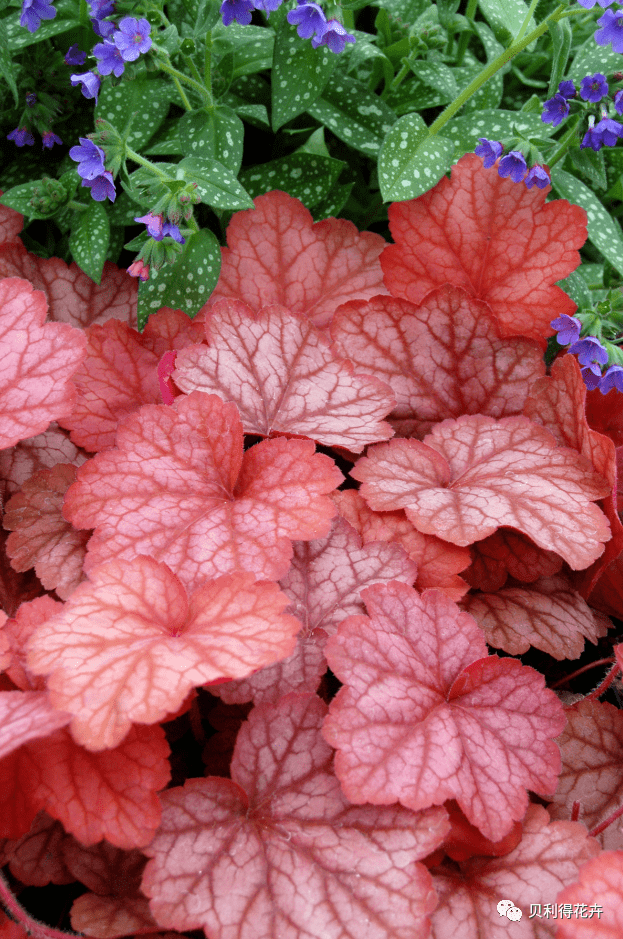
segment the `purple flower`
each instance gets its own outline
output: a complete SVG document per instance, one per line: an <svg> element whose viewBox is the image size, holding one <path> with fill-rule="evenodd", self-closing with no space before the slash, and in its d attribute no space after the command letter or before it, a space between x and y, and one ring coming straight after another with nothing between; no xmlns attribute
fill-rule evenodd
<svg viewBox="0 0 623 939"><path fill-rule="evenodd" d="M148 52L153 42L149 36L151 29L149 22L145 19L138 20L131 17L126 17L120 21L118 30L113 34L113 42L126 62L135 61L142 54Z"/></svg>
<svg viewBox="0 0 623 939"><path fill-rule="evenodd" d="M56 17L56 11L47 0L23 0L22 7L22 12L20 18L20 25L27 28L29 32L34 33L39 27L42 20L50 20Z"/></svg>
<svg viewBox="0 0 623 939"><path fill-rule="evenodd" d="M623 89L619 89L614 96L614 106L616 111L619 115L623 115Z"/></svg>
<svg viewBox="0 0 623 939"><path fill-rule="evenodd" d="M317 48L321 45L325 45L334 53L338 54L343 52L346 42L356 42L355 37L349 34L343 25L334 19L327 21L325 29L322 33L318 32L312 39L311 43L313 48Z"/></svg>
<svg viewBox="0 0 623 939"><path fill-rule="evenodd" d="M108 39L116 32L116 27L114 23L104 20L91 19L91 22L94 32L103 39Z"/></svg>
<svg viewBox="0 0 623 939"><path fill-rule="evenodd" d="M594 103L601 101L604 96L608 94L608 84L604 75L600 73L592 75L587 75L581 80L580 97L584 100Z"/></svg>
<svg viewBox="0 0 623 939"><path fill-rule="evenodd" d="M7 139L14 141L18 147L22 147L26 145L30 146L34 145L34 136L24 127L22 128L17 128L7 135Z"/></svg>
<svg viewBox="0 0 623 939"><path fill-rule="evenodd" d="M64 57L64 60L67 65L83 65L86 59L86 53L80 50L77 44L73 44L68 50Z"/></svg>
<svg viewBox="0 0 623 939"><path fill-rule="evenodd" d="M80 146L75 146L70 149L69 154L70 158L78 163L77 171L84 180L91 180L101 175L105 172L105 153L101 148L93 143L89 138L80 138Z"/></svg>
<svg viewBox="0 0 623 939"><path fill-rule="evenodd" d="M569 80L560 82L558 88L558 93L562 95L566 99L575 97L576 91L573 81Z"/></svg>
<svg viewBox="0 0 623 939"><path fill-rule="evenodd" d="M598 366L593 366L580 369L584 383L589 390L594 390L600 386L602 379L601 372Z"/></svg>
<svg viewBox="0 0 623 939"><path fill-rule="evenodd" d="M606 364L608 360L608 352L595 337L589 336L575 342L569 347L568 352L572 354L577 354L580 365L591 367L597 375L596 368L600 372L600 366Z"/></svg>
<svg viewBox="0 0 623 939"><path fill-rule="evenodd" d="M32 109L37 102L37 97L34 92L29 92L25 97L27 106Z"/></svg>
<svg viewBox="0 0 623 939"><path fill-rule="evenodd" d="M255 9L262 10L269 16L271 12L275 11L280 7L283 0L253 0L253 5Z"/></svg>
<svg viewBox="0 0 623 939"><path fill-rule="evenodd" d="M315 34L322 36L326 28L327 24L324 12L320 6L313 2L305 2L305 0L299 0L299 6L295 9L288 12L287 19L290 24L297 26L297 32L300 38L306 39L310 38Z"/></svg>
<svg viewBox="0 0 623 939"><path fill-rule="evenodd" d="M557 126L569 115L570 107L565 97L561 93L556 93L552 98L545 101L543 105L542 121L545 123L552 123L553 128Z"/></svg>
<svg viewBox="0 0 623 939"><path fill-rule="evenodd" d="M543 166L535 164L528 172L523 181L528 189L532 189L535 184L539 189L543 189L551 183L550 176Z"/></svg>
<svg viewBox="0 0 623 939"><path fill-rule="evenodd" d="M62 145L63 141L54 133L51 131L45 131L42 135L42 142L43 148L52 148L56 144Z"/></svg>
<svg viewBox="0 0 623 939"><path fill-rule="evenodd" d="M162 240L163 234L163 216L159 214L155 215L149 213L141 217L135 217L133 221L145 224L148 232L151 237L158 241Z"/></svg>
<svg viewBox="0 0 623 939"><path fill-rule="evenodd" d="M94 98L97 103L101 82L100 76L90 71L85 73L72 75L70 77L71 84L75 87L82 84L82 93L84 97L89 99Z"/></svg>
<svg viewBox="0 0 623 939"><path fill-rule="evenodd" d="M503 146L501 142L495 141L491 141L485 138L478 138L479 142L475 149L475 154L482 158L484 168L490 168L502 154L503 150Z"/></svg>
<svg viewBox="0 0 623 939"><path fill-rule="evenodd" d="M618 53L623 52L623 11L619 10L615 11L607 10L597 22L602 28L596 32L594 37L597 44L603 46L611 43L613 50Z"/></svg>
<svg viewBox="0 0 623 939"><path fill-rule="evenodd" d="M561 345L567 345L578 342L582 325L580 320L574 317L571 317L566 314L562 314L550 323L551 327L557 331L557 342Z"/></svg>
<svg viewBox="0 0 623 939"><path fill-rule="evenodd" d="M117 78L123 74L125 66L121 53L115 44L107 41L94 45L93 52L98 61L97 67L101 75L108 75L112 72Z"/></svg>
<svg viewBox="0 0 623 939"><path fill-rule="evenodd" d="M114 12L114 4L113 0L89 0L89 4L91 15L98 20L110 15Z"/></svg>
<svg viewBox="0 0 623 939"><path fill-rule="evenodd" d="M597 1L601 7L604 8L608 7L614 0L578 0L579 4L586 9L593 9Z"/></svg>
<svg viewBox="0 0 623 939"><path fill-rule="evenodd" d="M116 196L116 192L113 180L112 173L108 171L104 171L101 175L91 179L83 179L82 186L91 188L91 194L93 199L99 202L103 201L107 198L114 203Z"/></svg>
<svg viewBox="0 0 623 939"><path fill-rule="evenodd" d="M617 141L623 134L623 125L604 116L595 127L595 133L600 134L603 144L607 146L612 147L616 145Z"/></svg>
<svg viewBox="0 0 623 939"><path fill-rule="evenodd" d="M498 174L502 177L510 177L514 183L518 183L522 181L526 175L527 171L527 165L524 157L522 153L518 151L512 151L504 157L503 157L498 166Z"/></svg>
<svg viewBox="0 0 623 939"><path fill-rule="evenodd" d="M223 24L226 26L230 25L233 20L242 25L249 25L252 17L252 12L255 7L252 0L224 0L220 8L220 12L222 16Z"/></svg>
<svg viewBox="0 0 623 939"><path fill-rule="evenodd" d="M184 244L185 240L182 235L177 225L176 225L168 221L163 223L163 236L168 236L172 238L180 244Z"/></svg>
<svg viewBox="0 0 623 939"><path fill-rule="evenodd" d="M600 385L600 390L603 395L607 394L612 388L616 388L619 392L623 393L623 367L619 365L612 365L607 370L602 377Z"/></svg>

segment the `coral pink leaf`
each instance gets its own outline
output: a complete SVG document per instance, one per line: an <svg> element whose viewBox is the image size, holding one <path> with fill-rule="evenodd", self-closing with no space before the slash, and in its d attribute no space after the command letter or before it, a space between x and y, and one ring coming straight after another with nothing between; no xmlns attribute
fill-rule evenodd
<svg viewBox="0 0 623 939"><path fill-rule="evenodd" d="M419 530L436 535L460 546L488 537L500 526L512 527L528 535L539 547L558 552L573 569L585 568L602 553L611 531L606 516L591 502L610 492L607 482L595 472L587 459L570 448L558 448L551 433L523 417L495 419L477 415L442 422L423 442L399 439L372 447L367 457L360 459L350 474L364 483L360 491L373 510L405 509L407 516Z"/></svg>
<svg viewBox="0 0 623 939"><path fill-rule="evenodd" d="M343 519L337 518L327 538L306 542L295 542L292 566L280 583L281 588L290 599L289 611L303 623L295 651L288 659L264 669L245 679L213 687L211 691L228 703L240 703L253 699L255 704L267 701L276 702L288 692L315 692L327 666L323 651L326 638L334 633L341 621L347 616L365 611L360 595L362 589L375 583L397 580L412 584L418 571L399 545L376 543L364 547L356 532Z"/></svg>
<svg viewBox="0 0 623 939"><path fill-rule="evenodd" d="M59 463L71 463L78 467L88 458L86 453L80 450L70 441L68 432L62 431L54 421L45 432L20 442L11 449L0 451L0 486L5 485L7 496L18 491L25 482L43 468L50 468Z"/></svg>
<svg viewBox="0 0 623 939"><path fill-rule="evenodd" d="M163 814L162 826L145 852L150 857L141 888L151 899L151 910L160 926L182 930L202 927L211 939L335 939L355 935L385 939L409 939L428 936L428 916L436 904L429 873L418 861L441 843L449 827L445 810L439 809L416 815L399 807L349 806L332 771L332 753L319 733L326 706L314 695L288 695L276 706L265 704L254 709L239 735L232 765L232 781L215 777L187 780L183 788L170 789L162 794Z"/></svg>
<svg viewBox="0 0 623 939"><path fill-rule="evenodd" d="M86 936L95 937L95 939L118 939L118 937L153 934L158 932L157 924L151 915L148 900L141 896L130 897L117 895L103 896L89 892L78 897L73 903L70 914L70 918L72 929Z"/></svg>
<svg viewBox="0 0 623 939"><path fill-rule="evenodd" d="M74 714L71 730L75 740L94 752L119 745L134 723L154 724L179 707L191 688L219 679L246 677L256 669L292 653L300 624L295 618L281 613L289 599L272 583L255 583L252 574L231 574L207 583L188 597L179 579L163 564L143 555L131 561L110 562L92 571L91 580L78 586L60 613L39 628L30 640L28 664L33 673L49 675L48 686L53 704Z"/></svg>
<svg viewBox="0 0 623 939"><path fill-rule="evenodd" d="M221 298L240 299L256 313L263 307L278 304L308 317L317 327L325 327L340 304L355 298L366 299L386 292L379 257L386 243L379 235L369 232L360 233L350 221L332 218L314 223L308 210L296 199L281 191L273 191L254 199L255 209L235 213L227 229L228 248L223 248L220 277L209 303Z"/></svg>
<svg viewBox="0 0 623 939"><path fill-rule="evenodd" d="M206 327L208 343L181 350L178 354L173 379L178 387L186 393L196 390L220 395L225 401L233 401L238 407L245 432L265 436L278 433L306 436L328 446L340 446L359 454L367 444L388 439L394 432L383 419L393 408L395 400L390 388L383 382L368 375L354 373L351 363L333 354L328 339L308 320L279 307L268 307L255 314L240 301L222 300L213 305Z"/></svg>
<svg viewBox="0 0 623 939"><path fill-rule="evenodd" d="M577 875L583 864L599 852L599 844L588 836L583 824L567 822L551 822L543 806L530 805L524 818L522 839L514 850L501 857L476 857L452 868L443 866L431 871L439 899L439 905L432 917L431 939L511 939L515 936L524 939L554 939L554 930L561 920L542 917L547 903L553 909L558 891ZM513 922L498 912L497 905L502 900L509 900L522 911L522 920ZM531 905L541 913L541 918L531 910Z"/></svg>
<svg viewBox="0 0 623 939"><path fill-rule="evenodd" d="M344 685L334 700L323 731L326 740L338 749L335 766L346 796L355 803L387 804L396 801L417 811L454 797L469 820L492 842L501 839L524 814L528 802L526 789L545 794L554 791L561 758L552 738L564 728L565 714L554 692L545 689L542 675L510 658L487 657L486 644L477 623L438 590L425 591L421 597L411 588L395 582L368 588L363 595L370 617L352 617L341 624L336 635L329 640L325 650L330 667Z"/></svg>
<svg viewBox="0 0 623 939"><path fill-rule="evenodd" d="M376 541L388 541L400 544L417 566L417 577L414 584L420 592L428 588L438 588L457 603L467 592L468 586L458 574L470 565L470 553L467 548L455 546L434 536L420 533L406 517L403 511L377 513L370 509L357 490L343 490L335 493L332 497L341 515L352 525L362 538L364 545Z"/></svg>
<svg viewBox="0 0 623 939"><path fill-rule="evenodd" d="M195 392L178 398L173 406L145 406L119 425L116 449L100 453L78 471L78 479L68 491L63 514L77 527L98 527L88 546L85 570L113 557L131 558L144 553L164 562L189 586L197 586L207 578L238 570L251 571L261 578L278 579L286 573L291 557L291 540L305 540L326 536L336 509L328 496L344 478L330 458L315 453L312 441L278 439L263 441L243 453L243 434L235 404L224 404L219 397Z"/></svg>
<svg viewBox="0 0 623 939"><path fill-rule="evenodd" d="M31 284L19 279L10 278L0 281L0 358L3 366L2 385L0 392L0 413L2 417L2 431L0 435L0 448L11 447L19 441L44 431L53 420L70 412L75 401L75 390L70 380L85 355L85 339L80 332L65 324L44 323L47 308L44 296L33 289Z"/></svg>
<svg viewBox="0 0 623 939"><path fill-rule="evenodd" d="M125 323L112 319L101 325L91 325L84 331L88 342L86 359L72 377L77 390L77 399L72 414L58 422L71 431L71 441L89 451L97 451L114 446L118 421L144 404L159 403L161 399L157 372L158 358L152 351L144 347L140 334Z"/></svg>
<svg viewBox="0 0 623 939"><path fill-rule="evenodd" d="M584 700L567 709L567 725L557 740L562 756L562 769L557 788L548 809L553 818L569 818L573 801L579 801L581 806L580 821L591 829L610 816L621 805L623 789L623 713L612 705L594 700ZM611 847L608 843L611 838L621 839L617 824L604 831L600 838L605 847Z"/></svg>
<svg viewBox="0 0 623 939"><path fill-rule="evenodd" d="M464 599L461 606L474 617L483 630L488 644L514 655L522 654L532 646L547 653L557 660L578 658L584 649L584 638L594 643L607 632L580 595L574 590L568 578L563 574L539 579L528 586L518 585L509 586L494 593L473 593Z"/></svg>
<svg viewBox="0 0 623 939"><path fill-rule="evenodd" d="M529 583L543 577L548 577L560 572L563 564L562 558L554 552L544 550L538 547L528 537L513 529L500 528L492 535L472 545L472 563L463 575L465 579L472 587L487 592L495 592L504 586L509 575L516 580Z"/></svg>
<svg viewBox="0 0 623 939"><path fill-rule="evenodd" d="M373 375L390 385L398 401L390 421L400 435L422 437L440 420L479 412L496 418L521 413L530 385L544 374L542 349L530 339L500 339L497 326L487 306L460 289L447 284L428 294L419 306L391 297L376 297L366 302L354 301L340 307L331 323L331 333L341 354L349 358L357 371Z"/></svg>
<svg viewBox="0 0 623 939"><path fill-rule="evenodd" d="M77 468L71 464L61 463L50 469L43 469L24 484L21 491L13 496L6 505L3 523L5 528L11 531L6 544L6 551L13 568L19 572L33 567L46 590L55 590L59 597L66 599L81 580L85 552L90 533L77 530L64 519L61 513L64 496L68 488L75 480Z"/></svg>
<svg viewBox="0 0 623 939"><path fill-rule="evenodd" d="M446 282L461 287L474 297L487 302L498 323L501 337L524 336L544 344L544 337L552 333L550 322L556 315L575 313L576 305L556 284L580 264L579 249L587 238L585 210L561 199L546 203L546 191L534 189L529 191L494 172L483 171L480 159L473 154L465 154L453 168L451 179L444 178L431 190L417 199L393 204L389 210L390 230L396 243L387 247L381 258L386 285L392 295L418 304L432 290Z"/></svg>
<svg viewBox="0 0 623 939"><path fill-rule="evenodd" d="M573 909L580 903L584 914L558 923L556 939L616 939L623 934L623 851L604 852L589 861L580 869L577 882L565 887L556 899L559 904L571 904Z"/></svg>
<svg viewBox="0 0 623 939"><path fill-rule="evenodd" d="M0 758L4 757L31 740L46 736L67 725L71 719L71 715L60 711L51 706L47 691L1 691L0 696Z"/></svg>
<svg viewBox="0 0 623 939"><path fill-rule="evenodd" d="M580 576L576 577L576 588L586 597L603 571L623 551L623 527L617 509L617 469L615 445L609 437L590 428L586 415L587 390L582 378L580 368L576 356L566 355L553 363L550 376L536 381L523 411L527 417L544 426L554 435L559 446L572 447L589 459L595 470L605 478L610 488L604 499L603 507L611 527L612 536L603 553L591 567Z"/></svg>
<svg viewBox="0 0 623 939"><path fill-rule="evenodd" d="M16 243L20 245L22 244L20 240L17 236L23 227L23 216L14 210L4 205L0 205L0 247L10 244ZM4 194L0 190L0 196Z"/></svg>
<svg viewBox="0 0 623 939"><path fill-rule="evenodd" d="M28 690L37 691L45 689L45 680L30 673L26 664L26 646L31 636L38 627L56 613L62 611L63 605L48 595L44 595L27 602L21 603L13 618L9 619L3 627L3 632L8 640L10 649L10 662L6 668L7 675L16 686L24 691Z"/></svg>

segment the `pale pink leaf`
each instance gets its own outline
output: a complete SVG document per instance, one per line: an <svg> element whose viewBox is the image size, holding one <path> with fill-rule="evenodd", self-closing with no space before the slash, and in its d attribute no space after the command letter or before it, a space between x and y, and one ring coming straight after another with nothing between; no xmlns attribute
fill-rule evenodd
<svg viewBox="0 0 623 939"><path fill-rule="evenodd" d="M350 220L330 218L314 223L311 215L300 201L281 191L273 191L254 199L255 209L238 212L232 217L227 230L227 248L223 248L220 277L210 300L210 304L221 298L241 299L255 312L266 306L278 304L296 313L302 313L318 327L325 327L340 304L355 298L366 299L386 292L379 257L386 243L381 236L371 232L359 232Z"/></svg>
<svg viewBox="0 0 623 939"><path fill-rule="evenodd" d="M335 766L346 796L355 803L387 804L398 801L416 811L455 798L468 820L493 842L503 838L527 809L527 789L546 795L554 791L561 758L552 739L564 728L565 715L556 695L544 687L543 676L513 659L488 656L484 638L476 622L439 591L429 590L420 596L410 587L394 582L369 588L362 594L370 617L354 616L343 622L324 650L331 669L344 684L333 701L323 731L326 740L338 749Z"/></svg>
<svg viewBox="0 0 623 939"><path fill-rule="evenodd" d="M553 939L558 919L530 918L531 904L544 909L546 904L554 905L559 890L575 877L583 864L599 852L599 844L588 836L583 824L567 822L551 822L547 812L542 806L530 805L524 818L522 839L515 849L502 857L484 858L475 857L458 865L444 866L431 870L439 898L439 905L432 917L431 939L547 939ZM512 921L498 912L497 905L501 900L509 900L523 913L520 920Z"/></svg>
<svg viewBox="0 0 623 939"><path fill-rule="evenodd" d="M542 350L536 342L525 338L500 339L497 324L486 305L474 299L462 289L447 284L427 294L418 307L404 300L380 296L366 302L354 301L340 307L331 324L331 332L340 354L350 359L357 371L373 375L387 383L395 394L397 403L390 417L391 424L401 436L424 437L438 421L467 414L485 414L497 418L521 413L530 385L544 374Z"/></svg>
<svg viewBox="0 0 623 939"><path fill-rule="evenodd" d="M281 613L289 600L273 583L254 583L253 574L232 574L210 581L189 596L177 577L163 564L143 555L131 561L110 562L92 571L91 579L76 588L61 612L38 628L29 643L28 667L36 674L49 675L48 686L54 705L74 715L70 729L76 741L94 752L119 745L134 723L154 724L179 707L192 688L222 678L239 678L292 653L300 624L295 618Z"/></svg>
<svg viewBox="0 0 623 939"><path fill-rule="evenodd" d="M43 432L52 421L71 412L75 399L75 389L70 380L85 355L85 338L79 331L65 324L45 323L47 308L44 296L33 289L30 283L16 278L0 280L0 413L2 417L2 431L0 435L0 449L13 446L18 441Z"/></svg>
<svg viewBox="0 0 623 939"><path fill-rule="evenodd" d="M45 737L58 729L67 725L71 719L71 715L54 708L46 691L23 691L0 691L0 758L7 756L30 740Z"/></svg>
<svg viewBox="0 0 623 939"><path fill-rule="evenodd" d="M240 301L222 300L214 304L206 324L208 344L182 349L177 356L173 380L183 392L201 391L215 394L237 405L245 433L267 436L278 433L306 436L328 446L341 446L359 454L368 443L389 439L394 432L383 419L392 409L396 400L387 384L366 374L370 369L354 370L349 361L334 354L329 341L308 319L277 306L268 307L254 313Z"/></svg>
<svg viewBox="0 0 623 939"><path fill-rule="evenodd" d="M568 885L558 894L557 902L571 904L574 909L576 904L585 904L588 908L585 916L579 916L559 923L555 939L618 939L623 933L623 851L604 852L587 862L580 870L575 883Z"/></svg>
<svg viewBox="0 0 623 939"><path fill-rule="evenodd" d="M515 584L493 593L472 593L463 600L461 606L474 617L483 630L488 644L514 655L520 655L533 646L547 653L557 660L578 658L583 652L585 638L596 644L598 639L606 634L601 622L595 618L585 600L573 589L568 577L560 574L550 577L542 578L527 586Z"/></svg>
<svg viewBox="0 0 623 939"><path fill-rule="evenodd" d="M449 827L444 809L415 814L398 807L349 806L332 771L332 753L319 733L326 706L314 695L289 695L276 706L268 704L256 707L239 734L232 766L232 779L193 779L162 794L163 814L162 826L145 852L150 857L141 888L151 899L151 910L160 926L184 930L202 927L211 939L342 939L349 934L373 939L410 939L428 936L428 916L436 904L429 873L417 862L440 844Z"/></svg>
<svg viewBox="0 0 623 939"><path fill-rule="evenodd" d="M213 687L210 691L228 703L241 703L252 699L257 704L267 701L276 702L288 692L314 692L327 668L323 650L327 637L333 634L345 616L365 611L360 595L362 589L375 583L397 580L412 584L418 571L400 546L380 543L364 546L356 532L343 519L337 518L327 538L308 542L295 542L292 564L279 586L291 601L288 610L303 623L295 651L285 660L261 670L248 678Z"/></svg>
<svg viewBox="0 0 623 939"><path fill-rule="evenodd" d="M468 586L458 574L470 565L470 549L453 545L434 536L422 533L407 518L403 510L378 513L371 510L358 491L350 489L336 492L332 497L340 513L357 531L366 545L375 541L394 542L402 546L417 567L417 577L413 585L420 591L429 588L440 589L453 600L458 602L468 590Z"/></svg>
<svg viewBox="0 0 623 939"><path fill-rule="evenodd" d="M197 586L206 579L237 570L251 571L261 578L277 579L284 575L291 559L291 540L306 540L326 536L336 510L328 495L344 478L329 457L315 453L312 441L280 438L263 441L243 453L243 434L235 404L224 404L220 398L197 392L178 398L173 406L146 405L119 425L116 449L100 453L78 470L78 479L67 492L63 514L77 527L97 529L89 544L84 571L115 557L130 559L144 553L166 563L188 587Z"/></svg>
<svg viewBox="0 0 623 939"><path fill-rule="evenodd" d="M21 492L16 493L7 503L3 521L4 527L13 533L7 538L6 551L14 570L24 571L33 567L46 590L55 590L60 599L66 599L82 579L82 570L89 532L77 530L66 521L61 514L64 497L69 485L75 481L77 467L71 464L61 463L50 469L43 469L23 484Z"/></svg>
<svg viewBox="0 0 623 939"><path fill-rule="evenodd" d="M593 501L609 493L609 485L576 450L556 446L553 436L539 425L522 417L496 419L477 415L442 422L424 441L398 439L374 446L350 473L363 483L360 491L372 509L383 511L404 508L408 518L423 532L434 534L458 545L467 545L491 535L498 527L508 526L527 534L538 546L559 553L574 570L585 568L601 555L610 536L609 522Z"/></svg>

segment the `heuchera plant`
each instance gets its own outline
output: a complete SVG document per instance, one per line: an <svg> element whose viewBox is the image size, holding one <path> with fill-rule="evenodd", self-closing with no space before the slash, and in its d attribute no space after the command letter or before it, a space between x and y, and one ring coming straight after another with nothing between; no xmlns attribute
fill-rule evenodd
<svg viewBox="0 0 623 939"><path fill-rule="evenodd" d="M74 264L31 256L18 238L22 218L0 208L1 468L4 484L0 715L0 851L8 878L0 887L10 919L0 924L2 937L65 935L35 922L19 903L22 888L73 884L72 928L100 939L202 930L209 939L368 939L613 936L623 934L623 715L599 697L621 672L623 652L609 617L623 618L623 539L617 479L623 448L621 392L587 389L577 357L562 350L547 370L542 356L555 318L571 319L576 306L557 283L575 270L586 235L586 212L564 200L545 202L550 188L517 186L467 153L429 193L389 208L393 244L334 217L316 223L297 198L271 191L231 218L217 289L194 319L165 306L136 330L137 281L108 262L98 287ZM572 678L587 643L610 648L608 678L586 697L555 689Z"/></svg>

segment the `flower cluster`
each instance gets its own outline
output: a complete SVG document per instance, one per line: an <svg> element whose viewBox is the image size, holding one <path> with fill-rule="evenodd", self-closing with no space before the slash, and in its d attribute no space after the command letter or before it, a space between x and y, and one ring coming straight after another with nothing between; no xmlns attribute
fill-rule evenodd
<svg viewBox="0 0 623 939"><path fill-rule="evenodd" d="M148 52L152 44L150 36L151 26L147 20L125 17L120 21L117 29L111 24L100 19L92 22L97 22L100 35L103 27L112 27L112 31L104 30L112 39L105 38L104 42L96 44L93 49L93 53L97 60L98 73L93 71L71 75L70 81L73 86L81 85L83 96L97 100L101 84L101 77L112 73L119 78L124 71L126 62L135 62L141 54ZM112 4L107 4L104 9L112 8ZM74 57L84 55L78 51Z"/></svg>
<svg viewBox="0 0 623 939"><path fill-rule="evenodd" d="M582 322L577 318L563 314L552 321L551 326L557 331L557 342L561 345L569 345L568 352L577 355L584 382L589 390L599 389L604 395L614 388L623 393L623 365L613 364L602 374L602 367L608 363L609 353L599 339L593 336L580 337Z"/></svg>
<svg viewBox="0 0 623 939"><path fill-rule="evenodd" d="M356 38L349 34L343 25L334 19L327 20L321 7L312 0L298 0L297 8L288 12L287 19L290 24L296 26L299 37L305 39L311 39L314 49L324 44L335 54L343 51L347 42L354 43ZM224 25L228 26L231 22L235 21L242 25L248 25L251 21L253 9L262 10L268 15L280 7L282 0L224 0L220 9Z"/></svg>
<svg viewBox="0 0 623 939"><path fill-rule="evenodd" d="M105 154L103 150L89 139L80 137L80 146L73 146L69 152L70 158L78 163L77 171L82 178L82 186L90 188L93 199L100 202L108 198L111 202L115 201L116 193L112 173L104 168Z"/></svg>
<svg viewBox="0 0 623 939"><path fill-rule="evenodd" d="M623 133L623 124L610 118L607 111L602 104L601 111L601 118L596 125L594 114L589 114L588 127L580 144L581 149L590 148L598 152L603 145L614 146ZM545 101L543 106L542 121L556 127L570 114L569 100L577 97L578 93L572 81L564 81L559 84L557 93L551 98ZM606 76L600 73L584 76L581 81L579 95L582 100L594 105L601 104L608 95L609 87ZM619 115L623 114L623 89L619 89L614 95L613 100L615 110Z"/></svg>
<svg viewBox="0 0 623 939"><path fill-rule="evenodd" d="M40 101L38 95L31 91L25 95L26 107L22 115L19 126L7 134L7 139L12 141L19 147L34 145L35 140L31 128L36 127L42 135L42 149L50 149L56 144L62 144L61 138L50 129L49 125L57 109L55 104L49 96L45 94L41 96L44 100Z"/></svg>
<svg viewBox="0 0 623 939"><path fill-rule="evenodd" d="M485 138L479 138L479 143L474 152L483 159L484 168L491 168L499 159L498 168L498 174L502 177L510 177L513 182L517 183L524 182L528 189L532 189L535 185L541 190L552 182L546 168L539 164L535 164L529 170L524 155L519 151L513 150L500 159L504 149L503 144L498 141L491 141Z"/></svg>

